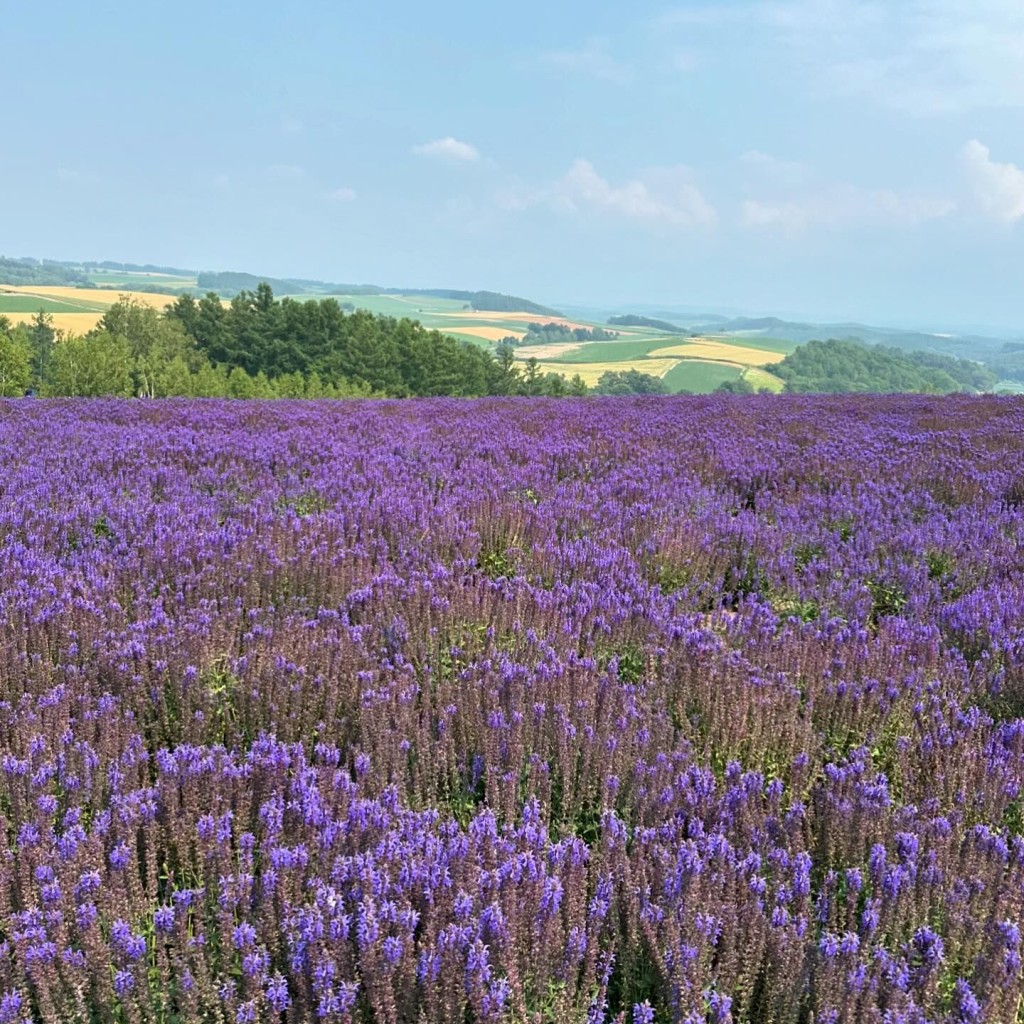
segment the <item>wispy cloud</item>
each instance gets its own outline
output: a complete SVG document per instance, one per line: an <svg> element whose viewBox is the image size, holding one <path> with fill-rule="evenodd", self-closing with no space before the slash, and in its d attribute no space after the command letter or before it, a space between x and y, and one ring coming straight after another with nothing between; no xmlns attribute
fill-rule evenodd
<svg viewBox="0 0 1024 1024"><path fill-rule="evenodd" d="M335 203L349 203L354 201L358 197L355 189L348 187L340 187L333 190L328 194L328 198Z"/></svg>
<svg viewBox="0 0 1024 1024"><path fill-rule="evenodd" d="M1012 163L1003 163L992 160L989 148L977 140L973 140L964 147L961 157L971 179L975 198L986 215L999 222L1011 224L1024 218L1024 170Z"/></svg>
<svg viewBox="0 0 1024 1024"><path fill-rule="evenodd" d="M636 223L655 230L692 228L706 229L714 226L718 219L716 210L690 179L690 172L685 168L653 168L640 177L615 185L601 175L590 161L578 158L563 176L549 186L532 189L507 189L498 195L498 204L507 211L522 211L542 205L556 212L584 217L605 217Z"/></svg>
<svg viewBox="0 0 1024 1024"><path fill-rule="evenodd" d="M782 159L759 150L751 150L742 154L739 159L741 164L760 179L777 185L788 186L798 186L807 181L811 175L810 168L800 162Z"/></svg>
<svg viewBox="0 0 1024 1024"><path fill-rule="evenodd" d="M687 7L662 18L659 23L670 36L673 28L690 34L742 18L754 31L768 32L813 79L819 91L823 83L834 94L863 97L913 115L938 115L987 108L1024 108L1024 4L1017 0L814 0L747 0L739 3Z"/></svg>
<svg viewBox="0 0 1024 1024"><path fill-rule="evenodd" d="M747 228L772 229L788 233L798 233L814 228L837 230L863 226L910 227L947 217L956 210L957 204L949 199L883 189L868 189L848 184L834 184L802 197L791 198L746 200L741 207L741 224Z"/></svg>
<svg viewBox="0 0 1024 1024"><path fill-rule="evenodd" d="M471 163L480 161L480 151L473 145L450 136L413 147L413 153L419 156L451 163Z"/></svg>
<svg viewBox="0 0 1024 1024"><path fill-rule="evenodd" d="M609 51L609 41L604 38L595 37L587 40L581 48L573 50L565 50L549 52L542 55L542 59L546 64L575 73L585 74L611 83L624 84L632 80L634 73L630 65L613 57Z"/></svg>

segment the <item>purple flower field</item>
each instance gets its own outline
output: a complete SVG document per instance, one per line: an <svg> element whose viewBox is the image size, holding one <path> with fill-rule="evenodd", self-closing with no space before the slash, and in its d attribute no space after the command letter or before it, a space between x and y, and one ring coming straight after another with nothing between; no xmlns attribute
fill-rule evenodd
<svg viewBox="0 0 1024 1024"><path fill-rule="evenodd" d="M669 1024L1011 1024L1022 1019L1024 873L1024 405L1010 398L783 398L362 403L10 402L0 406L0 1022L351 1022L355 1024Z"/></svg>

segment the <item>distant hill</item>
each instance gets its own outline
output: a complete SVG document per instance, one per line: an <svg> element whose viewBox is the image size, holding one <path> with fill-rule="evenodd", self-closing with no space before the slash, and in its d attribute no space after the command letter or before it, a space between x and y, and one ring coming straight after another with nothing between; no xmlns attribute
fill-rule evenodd
<svg viewBox="0 0 1024 1024"><path fill-rule="evenodd" d="M260 283L268 283L276 294L337 296L372 295L426 296L464 302L476 311L506 312L522 312L545 316L560 317L562 313L522 298L489 291L472 291L448 289L387 288L370 284L355 285L331 283L304 279L280 279L240 272L217 272L203 271L198 274L197 287L202 291L212 291L226 297L232 297L241 291L254 291Z"/></svg>
<svg viewBox="0 0 1024 1024"><path fill-rule="evenodd" d="M644 327L662 331L669 334L684 334L688 332L669 321L633 314L610 316L606 322L613 326L636 327Z"/></svg>
<svg viewBox="0 0 1024 1024"><path fill-rule="evenodd" d="M870 345L854 341L832 339L827 341L811 341L799 347L779 363L764 368L785 382L787 391L805 393L945 393L959 391L973 393L993 390L997 382L997 375L977 362L930 352L908 352L888 346Z"/></svg>
<svg viewBox="0 0 1024 1024"><path fill-rule="evenodd" d="M940 334L875 327L854 322L828 323L785 321L777 317L770 316L757 318L746 317L711 321L691 326L694 330L704 333L740 337L758 336L776 338L802 344L815 340L830 339L857 341L909 351L926 351L965 359L985 360L995 355L1002 347L1004 341L990 337L962 334Z"/></svg>
<svg viewBox="0 0 1024 1024"><path fill-rule="evenodd" d="M44 261L27 258L13 259L0 256L0 284L27 286L57 286L92 287L92 283L85 274L76 269L72 269L54 261Z"/></svg>
<svg viewBox="0 0 1024 1024"><path fill-rule="evenodd" d="M241 272L220 272L202 271L197 276L197 286L200 291L213 292L230 297L242 291L254 291L262 283L269 284L276 294L304 294L311 290L297 280L281 279Z"/></svg>
<svg viewBox="0 0 1024 1024"><path fill-rule="evenodd" d="M485 291L472 293L469 301L473 309L479 311L502 312L522 312L545 316L562 317L561 313L555 310L518 297Z"/></svg>

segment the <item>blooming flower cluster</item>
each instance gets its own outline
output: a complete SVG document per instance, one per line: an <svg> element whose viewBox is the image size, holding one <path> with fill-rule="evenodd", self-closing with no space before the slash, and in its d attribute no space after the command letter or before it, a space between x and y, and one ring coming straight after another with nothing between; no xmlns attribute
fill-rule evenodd
<svg viewBox="0 0 1024 1024"><path fill-rule="evenodd" d="M0 1024L48 1022L573 1022L593 1024L1013 1024L1022 1004L1024 866L1024 408L1015 399L780 397L747 399L310 403L7 403L0 418Z"/></svg>

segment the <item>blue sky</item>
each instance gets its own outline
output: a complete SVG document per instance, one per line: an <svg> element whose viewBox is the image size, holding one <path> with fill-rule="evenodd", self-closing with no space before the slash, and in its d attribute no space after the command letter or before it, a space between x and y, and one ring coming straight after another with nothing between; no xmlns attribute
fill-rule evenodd
<svg viewBox="0 0 1024 1024"><path fill-rule="evenodd" d="M56 3L9 5L0 24L0 87L5 98L0 166L0 253L122 260L406 286L489 288L561 303L679 305L923 325L1024 326L1024 7L1020 0L723 0L711 3L613 3L608 0L321 2Z"/></svg>

